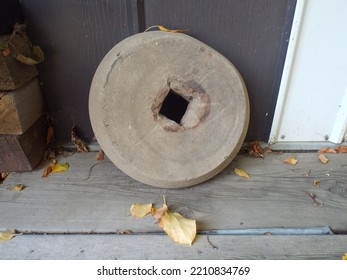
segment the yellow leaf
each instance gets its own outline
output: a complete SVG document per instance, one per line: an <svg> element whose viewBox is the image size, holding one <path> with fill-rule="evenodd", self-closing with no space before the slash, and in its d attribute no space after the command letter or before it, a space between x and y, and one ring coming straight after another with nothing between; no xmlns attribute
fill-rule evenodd
<svg viewBox="0 0 347 280"><path fill-rule="evenodd" d="M60 163L62 164L57 163L53 165L52 168L52 173L64 172L69 168L69 164L67 163Z"/></svg>
<svg viewBox="0 0 347 280"><path fill-rule="evenodd" d="M172 213L166 212L160 220L159 224L170 238L176 242L180 244L186 244L191 245L196 237L196 221L191 219L187 219L177 213Z"/></svg>
<svg viewBox="0 0 347 280"><path fill-rule="evenodd" d="M132 216L140 218L145 216L149 213L151 212L152 208L152 204L142 204L134 203L136 204L132 204L130 210Z"/></svg>
<svg viewBox="0 0 347 280"><path fill-rule="evenodd" d="M9 187L8 189L11 190L21 191L26 187L22 184L17 184L17 185Z"/></svg>
<svg viewBox="0 0 347 280"><path fill-rule="evenodd" d="M143 32L146 32L150 30L150 29L157 28L162 31L167 32L177 33L181 33L189 31L189 29L178 29L174 30L168 29L161 25L154 25L148 28Z"/></svg>
<svg viewBox="0 0 347 280"><path fill-rule="evenodd" d="M53 159L51 164L46 167L43 173L42 177L46 177L52 173L62 172L66 171L69 167L68 163L63 163L61 164L57 163L57 161Z"/></svg>
<svg viewBox="0 0 347 280"><path fill-rule="evenodd" d="M151 213L152 216L158 220L162 218L162 217L168 210L168 206L166 204L162 204L164 205L160 208L152 208Z"/></svg>
<svg viewBox="0 0 347 280"><path fill-rule="evenodd" d="M320 181L321 180L313 180L313 184L315 187L319 187Z"/></svg>
<svg viewBox="0 0 347 280"><path fill-rule="evenodd" d="M1 232L0 230L0 241L7 241L11 239L16 235L15 232L16 234L15 230L6 230L8 231L3 231Z"/></svg>
<svg viewBox="0 0 347 280"><path fill-rule="evenodd" d="M168 32L179 33L186 32L190 30L188 29L182 29L174 30L168 29L163 26L159 25L158 28L162 31Z"/></svg>
<svg viewBox="0 0 347 280"><path fill-rule="evenodd" d="M295 157L289 157L286 159L282 161L284 162L292 165L296 165L298 162L298 161Z"/></svg>
<svg viewBox="0 0 347 280"><path fill-rule="evenodd" d="M330 161L329 160L324 154L319 154L318 158L319 158L322 163L326 164Z"/></svg>
<svg viewBox="0 0 347 280"><path fill-rule="evenodd" d="M245 171L241 169L237 168L234 168L234 173L241 177L247 178L248 179L250 178L249 174Z"/></svg>
<svg viewBox="0 0 347 280"><path fill-rule="evenodd" d="M342 260L347 260L347 252L342 255Z"/></svg>

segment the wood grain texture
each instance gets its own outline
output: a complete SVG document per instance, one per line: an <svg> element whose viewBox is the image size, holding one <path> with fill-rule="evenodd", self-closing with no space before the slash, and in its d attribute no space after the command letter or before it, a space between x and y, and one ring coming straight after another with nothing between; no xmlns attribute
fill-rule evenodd
<svg viewBox="0 0 347 280"><path fill-rule="evenodd" d="M86 259L119 260L155 260L177 259L181 260L188 259L214 260L223 259L256 259L260 260L269 259L291 260L302 259L334 259L339 260L346 250L347 242L347 236L209 236L210 244L206 235L198 235L192 246L182 246L175 243L166 236L150 235L71 235L25 235L16 237L10 241L0 243L0 259L20 259L24 260L33 259L37 260L48 259L60 260L65 259L70 260L75 259L82 260ZM211 245L212 244L219 249L214 249Z"/></svg>
<svg viewBox="0 0 347 280"><path fill-rule="evenodd" d="M80 153L68 158L61 158L58 162L67 162L71 165L66 173L53 174L46 178L41 178L45 164L41 164L34 172L24 173L11 173L0 189L0 230L13 229L24 231L53 232L107 232L121 230L131 230L135 232L156 232L160 230L151 217L137 219L128 215L132 203L149 203L162 204L162 196L165 195L170 208L189 218L196 219L198 230L279 227L306 227L329 226L333 229L347 230L346 212L347 208L347 154L328 155L330 162L325 165L319 161L316 153L293 154L300 161L294 166L282 162L290 154L267 154L265 159L255 159L240 155L221 173L212 179L198 186L182 189L163 189L146 186L130 178L120 171L107 159L101 162L95 161L95 153ZM246 170L250 175L250 179L240 178L232 172L234 166ZM6 187L21 183L28 187L22 192L8 191ZM316 207L309 193L314 194L321 207ZM319 188L313 185L314 178L320 180Z"/></svg>
<svg viewBox="0 0 347 280"><path fill-rule="evenodd" d="M5 134L18 135L22 134L32 125L36 122L43 112L43 100L39 83L38 79L34 79L29 82L21 87L15 90L7 92L0 92L0 134Z"/></svg>

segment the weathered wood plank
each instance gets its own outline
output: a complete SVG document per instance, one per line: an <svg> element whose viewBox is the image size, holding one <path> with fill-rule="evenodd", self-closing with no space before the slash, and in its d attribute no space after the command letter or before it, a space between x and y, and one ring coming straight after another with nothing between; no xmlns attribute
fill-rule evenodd
<svg viewBox="0 0 347 280"><path fill-rule="evenodd" d="M347 242L347 236L230 236L209 236L210 244L206 235L197 236L196 240L192 246L182 246L175 243L166 236L161 235L49 235L25 235L16 237L10 241L0 243L0 259L76 259L80 260L87 259L126 259L130 260L139 259L207 259L211 260L216 259L308 259L340 259L346 250ZM214 249L212 244L219 249Z"/></svg>
<svg viewBox="0 0 347 280"><path fill-rule="evenodd" d="M0 92L0 134L12 134L19 135L24 133L30 126L34 124L41 115L43 111L43 100L39 83L38 79L34 79L29 82L18 89L12 91L6 92Z"/></svg>
<svg viewBox="0 0 347 280"><path fill-rule="evenodd" d="M220 174L209 181L198 186L182 189L163 189L146 186L130 178L120 171L107 159L102 162L95 161L95 153L81 153L68 158L60 158L60 162L69 161L70 167L66 173L53 174L47 178L42 178L43 164L33 172L11 174L4 183L0 191L0 230L12 229L47 232L60 232L75 231L79 232L129 230L136 232L151 232L159 230L152 218L136 219L129 216L129 209L132 203L138 202L147 203L151 202L161 205L162 195L166 195L167 202L172 209L190 218L197 219L198 230L277 227L304 227L329 226L333 229L347 230L346 212L347 208L347 154L328 155L330 162L325 165L320 162L315 153L294 154L300 162L294 166L281 162L290 154L267 154L265 159L255 159L241 155L237 156L233 163ZM237 176L231 171L235 166L244 169L252 176L249 180ZM28 187L22 192L8 191L6 187L19 183ZM315 194L318 202L322 203L321 207L314 206L314 201L310 198L309 193ZM313 185L313 179L320 179L319 188Z"/></svg>

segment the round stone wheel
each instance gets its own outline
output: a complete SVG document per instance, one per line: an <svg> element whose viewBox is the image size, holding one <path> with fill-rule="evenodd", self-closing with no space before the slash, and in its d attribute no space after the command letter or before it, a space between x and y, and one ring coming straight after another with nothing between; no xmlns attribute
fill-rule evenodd
<svg viewBox="0 0 347 280"><path fill-rule="evenodd" d="M114 164L125 173L135 179L149 185L166 188L177 188L195 185L213 177L229 164L238 152L245 138L249 121L249 104L247 91L242 78L234 65L218 52L201 42L187 35L183 34L156 31L142 33L129 37L113 47L103 59L96 71L91 86L89 100L89 109L92 128L101 147Z"/></svg>

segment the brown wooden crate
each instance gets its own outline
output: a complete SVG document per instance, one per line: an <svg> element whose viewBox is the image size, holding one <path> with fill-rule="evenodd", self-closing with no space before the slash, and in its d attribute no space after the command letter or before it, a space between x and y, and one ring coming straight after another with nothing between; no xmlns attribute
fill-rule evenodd
<svg viewBox="0 0 347 280"><path fill-rule="evenodd" d="M36 66L23 64L15 59L11 54L5 57L1 52L0 55L0 90L12 90L18 88L30 80L38 75L38 72ZM30 42L26 34L24 33L14 35L11 39L12 44L16 46L16 48L21 54L26 55L30 55ZM11 35L0 36L0 42L7 41L10 36Z"/></svg>
<svg viewBox="0 0 347 280"><path fill-rule="evenodd" d="M0 92L0 134L14 134L18 135L22 134L39 118L42 113L43 109L43 100L39 83L38 79L34 79L27 83L23 86L17 89L12 91Z"/></svg>
<svg viewBox="0 0 347 280"><path fill-rule="evenodd" d="M47 126L45 116L41 116L23 135L0 135L0 172L27 171L31 171L38 165L41 160L45 150L46 146L46 138Z"/></svg>

